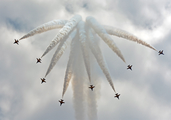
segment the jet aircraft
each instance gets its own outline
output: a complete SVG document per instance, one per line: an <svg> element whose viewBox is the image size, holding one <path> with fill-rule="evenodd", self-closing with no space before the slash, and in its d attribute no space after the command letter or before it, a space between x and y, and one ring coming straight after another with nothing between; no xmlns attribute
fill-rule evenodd
<svg viewBox="0 0 171 120"><path fill-rule="evenodd" d="M44 81L46 83L45 79L46 80L45 78L41 78L41 85Z"/></svg>
<svg viewBox="0 0 171 120"><path fill-rule="evenodd" d="M127 68L128 69L132 70L132 65L128 65Z"/></svg>
<svg viewBox="0 0 171 120"><path fill-rule="evenodd" d="M120 94L116 93L115 96L115 98L116 96L119 100Z"/></svg>
<svg viewBox="0 0 171 120"><path fill-rule="evenodd" d="M18 42L19 44L19 40L13 39L15 40L14 43L14 44L18 44L19 46Z"/></svg>
<svg viewBox="0 0 171 120"><path fill-rule="evenodd" d="M161 50L157 53L159 53L160 56L161 54L164 55L163 50Z"/></svg>
<svg viewBox="0 0 171 120"><path fill-rule="evenodd" d="M65 103L63 99L61 99L60 101L59 99L60 106Z"/></svg>
<svg viewBox="0 0 171 120"><path fill-rule="evenodd" d="M92 85L91 84L89 88L93 91L93 87L94 88L96 87Z"/></svg>
<svg viewBox="0 0 171 120"><path fill-rule="evenodd" d="M35 58L37 59L37 63L41 63L41 58Z"/></svg>

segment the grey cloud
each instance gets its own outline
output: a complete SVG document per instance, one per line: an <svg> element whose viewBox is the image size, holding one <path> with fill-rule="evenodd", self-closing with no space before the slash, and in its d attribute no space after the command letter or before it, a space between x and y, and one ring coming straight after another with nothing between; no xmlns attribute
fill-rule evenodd
<svg viewBox="0 0 171 120"><path fill-rule="evenodd" d="M34 28L34 27L44 23L48 21L48 19L49 21L48 16L52 15L50 14L50 10L51 12L53 7L56 7L61 9L61 5L60 4L56 4L59 2L57 0L56 3L51 2L44 3L44 4L40 2L41 3L34 1L25 1L19 0L15 1L11 0L10 2L8 1L1 1L0 4L0 11L1 17L0 22L5 25L6 23L10 28L10 24L12 28L20 31L23 30L25 30L25 32L29 31L29 30ZM53 19L54 19L57 17L55 16ZM52 7L47 7L47 6L51 6Z"/></svg>
<svg viewBox="0 0 171 120"><path fill-rule="evenodd" d="M62 3L65 8L66 12L70 13L71 14L76 14L82 11L84 11L86 13L90 13L90 14L99 12L100 8L102 8L102 7L98 2L89 0L80 0L82 1L78 0L71 0L69 1L63 1L63 3Z"/></svg>
<svg viewBox="0 0 171 120"><path fill-rule="evenodd" d="M132 24L136 25L137 26L142 27L146 29L154 29L152 28L159 24L163 21L161 7L160 5L156 4L156 2L154 2L154 5L151 1L149 5L147 1L146 2L139 0L140 1L134 0L129 1L121 0L116 3L118 4L117 8L121 10L119 11L126 16L130 21L131 19ZM148 13L147 11L148 9Z"/></svg>

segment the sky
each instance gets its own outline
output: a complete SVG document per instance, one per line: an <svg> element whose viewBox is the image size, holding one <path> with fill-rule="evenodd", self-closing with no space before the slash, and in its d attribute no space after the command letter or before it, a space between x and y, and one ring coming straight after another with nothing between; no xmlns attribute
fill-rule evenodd
<svg viewBox="0 0 171 120"><path fill-rule="evenodd" d="M47 77L47 84L41 84L40 78L44 77L50 61L53 54L54 50L44 57L41 64L36 64L36 58L40 57L44 51L59 30L49 31L20 41L19 45L13 44L14 39L18 39L34 28L46 22L58 19L68 20L76 14L80 14L85 22L86 16L93 16L101 25L107 25L119 28L129 32L153 46L158 50L164 50L164 55L159 56L157 52L144 46L132 42L124 39L112 36L113 40L121 51L127 63L125 63L102 41L100 42L100 46L103 52L111 74L116 91L120 93L121 95L119 100L114 98L114 94L104 75L98 66L97 67L95 73L97 80L97 89L95 89L97 93L97 112L98 120L156 120L169 120L171 117L171 59L170 53L171 49L171 44L170 40L171 36L171 2L168 0L129 0L129 2L125 0L93 0L34 0L26 1L22 0L0 0L0 7L0 69L0 120L58 120L75 120L75 114L73 102L73 89L71 83L64 97L66 103L60 107L58 101L61 97L62 93L64 76L69 54L69 48L65 53L51 72ZM126 69L128 64L133 65L132 71Z"/></svg>

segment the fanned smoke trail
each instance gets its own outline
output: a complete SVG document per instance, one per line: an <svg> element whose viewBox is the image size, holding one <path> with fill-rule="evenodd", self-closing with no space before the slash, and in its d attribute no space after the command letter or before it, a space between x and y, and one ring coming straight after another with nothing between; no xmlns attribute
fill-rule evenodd
<svg viewBox="0 0 171 120"><path fill-rule="evenodd" d="M143 45L152 49L156 51L156 49L149 44L144 41L129 33L123 30L109 26L104 26L104 27L106 30L108 34L120 37L133 41Z"/></svg>
<svg viewBox="0 0 171 120"><path fill-rule="evenodd" d="M89 16L89 17L86 18L86 21L94 30L104 41L119 57L125 62L125 60L121 52L117 47L114 42L111 38L107 33L105 29L102 27L104 26L102 26L97 22L95 18Z"/></svg>
<svg viewBox="0 0 171 120"><path fill-rule="evenodd" d="M48 52L58 44L65 36L69 35L70 32L74 29L77 24L82 18L80 15L76 15L72 17L63 27L57 34L56 36L52 41L46 50L41 57L45 56Z"/></svg>
<svg viewBox="0 0 171 120"><path fill-rule="evenodd" d="M91 83L90 67L89 53L88 50L87 40L85 28L85 23L82 21L81 20L78 24L79 39L79 40L81 44L82 53L85 65L88 76L90 83Z"/></svg>
<svg viewBox="0 0 171 120"><path fill-rule="evenodd" d="M63 54L67 47L70 43L73 38L74 38L76 33L76 28L69 37L68 40L66 35L65 38L62 40L57 48L57 49L54 54L52 58L48 69L46 73L45 77L48 75L55 65L60 58Z"/></svg>
<svg viewBox="0 0 171 120"><path fill-rule="evenodd" d="M90 30L89 29L88 34L90 48L97 61L99 65L106 77L110 85L114 91L116 93L112 80L112 79L109 72L108 68L105 66L107 66L103 58L103 56L100 49L98 45L95 44L94 39L98 39L96 38L95 38Z"/></svg>
<svg viewBox="0 0 171 120"><path fill-rule="evenodd" d="M33 35L42 33L53 29L62 28L67 22L67 20L53 20L55 21L51 21L39 26L36 28L32 30L25 35L18 40L20 40L33 36Z"/></svg>
<svg viewBox="0 0 171 120"><path fill-rule="evenodd" d="M64 84L63 86L62 99L69 85L69 83L72 77L73 71L72 73L72 68L74 57L73 58L74 54L74 49L76 42L75 44L76 40L77 35L76 37L75 35L75 38L73 38L71 45L69 58L66 71L65 73Z"/></svg>
<svg viewBox="0 0 171 120"><path fill-rule="evenodd" d="M111 35L124 38L138 43L150 48L156 50L155 48L133 35L125 31L121 30L117 28L106 26L102 26L92 17L87 17L85 22L82 21L82 17L79 15L74 15L69 21L65 20L55 20L44 24L32 30L28 33L19 39L20 40L24 39L43 32L54 29L61 28L61 29L57 34L45 51L41 57L45 56L45 55L59 43L58 47L53 56L47 71L45 77L48 75L62 55L67 48L71 41L71 47L70 54L65 75L63 88L62 97L63 98L66 91L72 78L73 96L75 114L76 120L85 120L85 99L86 93L88 97L87 99L88 105L88 116L89 120L97 120L97 105L96 100L97 98L96 93L89 90L88 92L84 93L86 87L88 90L88 86L84 86L87 77L86 73L88 74L88 78L91 82L95 83L91 68L94 65L89 65L94 62L92 62L92 57L93 55L97 62L108 81L114 92L116 93L112 79L106 63L98 43L97 42L98 38L96 32L100 37L119 57L125 62L123 55L121 53L110 36Z"/></svg>

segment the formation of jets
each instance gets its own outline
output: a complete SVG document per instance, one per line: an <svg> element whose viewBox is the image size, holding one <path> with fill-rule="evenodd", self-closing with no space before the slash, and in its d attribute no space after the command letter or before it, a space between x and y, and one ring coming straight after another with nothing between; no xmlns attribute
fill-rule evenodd
<svg viewBox="0 0 171 120"><path fill-rule="evenodd" d="M45 78L41 78L41 84L45 82L46 83L45 79L46 80Z"/></svg>
<svg viewBox="0 0 171 120"><path fill-rule="evenodd" d="M89 88L93 91L93 87L94 88L96 87L92 85L91 84Z"/></svg>
<svg viewBox="0 0 171 120"><path fill-rule="evenodd" d="M119 99L120 95L121 94L116 93L115 96L115 97Z"/></svg>
<svg viewBox="0 0 171 120"><path fill-rule="evenodd" d="M59 99L60 106L65 103L63 99L61 99L60 101Z"/></svg>
<svg viewBox="0 0 171 120"><path fill-rule="evenodd" d="M164 55L163 50L161 50L157 53L159 53L160 56L161 54Z"/></svg>
<svg viewBox="0 0 171 120"><path fill-rule="evenodd" d="M60 106L65 103L63 99L61 99L59 100ZM119 99L120 95L121 94L116 93L114 97L115 97ZM41 58L37 58L36 57L37 61L36 63L41 63ZM90 85L89 87L93 92L93 90L95 87L96 86ZM45 82L46 83L45 79L46 80L45 78L41 78L41 84ZM18 44L19 46L19 40L13 39L15 40L14 43L14 44ZM132 70L132 66L134 65L128 65L127 68L128 69ZM159 53L160 56L161 54L164 55L163 50L161 50L157 53Z"/></svg>
<svg viewBox="0 0 171 120"><path fill-rule="evenodd" d="M41 63L41 58L35 58L37 59L37 63Z"/></svg>
<svg viewBox="0 0 171 120"><path fill-rule="evenodd" d="M132 70L132 65L128 65L127 68L128 69Z"/></svg>
<svg viewBox="0 0 171 120"><path fill-rule="evenodd" d="M19 46L18 42L19 44L19 40L13 39L15 40L14 43L14 44L18 44Z"/></svg>

